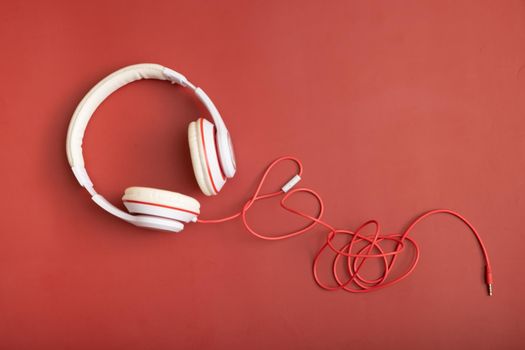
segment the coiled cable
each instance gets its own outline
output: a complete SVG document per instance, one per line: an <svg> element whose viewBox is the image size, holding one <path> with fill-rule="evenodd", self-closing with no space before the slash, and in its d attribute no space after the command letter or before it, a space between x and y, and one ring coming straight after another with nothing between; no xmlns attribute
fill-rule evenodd
<svg viewBox="0 0 525 350"><path fill-rule="evenodd" d="M319 194L310 188L295 188L290 190L302 176L303 166L299 159L290 156L286 156L277 159L268 166L261 179L254 193L246 202L239 213L219 219L208 220L198 219L197 222L206 224L226 222L240 217L246 229L252 234L260 239L273 241L287 239L306 233L316 225L320 225L328 229L326 241L319 249L313 260L313 276L317 284L322 288L329 291L342 290L354 293L361 293L375 291L396 284L410 275L414 270L419 260L420 252L418 244L409 235L417 224L428 217L438 214L447 214L455 217L462 221L470 230L477 240L485 261L485 282L488 288L489 297L493 295L493 284L492 271L487 251L480 236L472 224L465 218L456 212L446 209L438 209L429 211L417 217L402 233L396 234L383 235L378 221L370 220L362 224L354 231L339 229L335 228L321 219L324 211L324 204ZM248 223L247 216L248 211L256 201L272 198L278 196L282 196L280 203L281 207L290 212L311 221L306 227L284 234L276 236L259 233ZM269 193L261 193L262 188L270 172L275 166L284 161L292 161L297 165L298 174L284 186L281 190ZM314 197L319 207L317 215L313 216L288 206L286 201L296 193L305 193ZM330 285L322 281L319 275L319 260L328 248L335 255L332 264L332 272L335 285ZM400 274L393 278L389 278L399 255L408 244L413 247L414 255L410 265ZM360 270L369 259L377 259L381 260L382 270L378 277L373 279L364 277ZM340 248L336 247L334 241L337 236L345 236L350 240ZM373 227L373 234L367 234L362 232L369 227ZM384 246L389 241L394 248ZM342 272L338 266L344 267Z"/></svg>

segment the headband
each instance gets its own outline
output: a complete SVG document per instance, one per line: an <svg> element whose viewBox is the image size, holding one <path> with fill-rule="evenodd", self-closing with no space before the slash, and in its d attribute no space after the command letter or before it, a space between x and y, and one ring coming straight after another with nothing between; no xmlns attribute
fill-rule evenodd
<svg viewBox="0 0 525 350"><path fill-rule="evenodd" d="M146 64L132 65L121 69L109 75L92 88L77 106L69 125L66 143L66 149L68 161L79 184L89 192L95 202L105 210L114 215L127 221L137 221L136 217L129 214L117 208L95 191L94 187L85 167L82 145L84 135L89 121L98 107L107 97L120 88L134 81L145 79L153 79L169 81L191 89L205 106L213 120L217 130L218 147L229 147L229 134L220 114L211 100L201 88L195 86L183 75L169 68L156 64Z"/></svg>

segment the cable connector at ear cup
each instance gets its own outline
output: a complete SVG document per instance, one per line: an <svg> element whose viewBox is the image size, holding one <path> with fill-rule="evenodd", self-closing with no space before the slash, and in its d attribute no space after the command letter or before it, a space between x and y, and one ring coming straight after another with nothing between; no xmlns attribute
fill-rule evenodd
<svg viewBox="0 0 525 350"><path fill-rule="evenodd" d="M284 193L286 193L296 185L301 179L302 178L298 175L295 175L292 179L287 182L281 189Z"/></svg>

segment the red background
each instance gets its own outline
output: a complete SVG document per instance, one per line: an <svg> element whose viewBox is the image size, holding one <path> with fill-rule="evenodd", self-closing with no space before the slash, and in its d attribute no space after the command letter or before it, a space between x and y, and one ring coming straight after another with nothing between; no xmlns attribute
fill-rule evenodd
<svg viewBox="0 0 525 350"><path fill-rule="evenodd" d="M2 183L0 251L0 348L5 349L320 349L514 349L523 348L524 316L523 247L525 110L525 2L521 1L293 1L3 1L0 5L0 120ZM203 203L202 217L215 217L236 211L254 188L265 166L278 155L291 154L302 159L306 169L302 184L320 191L327 205L326 220L339 227L354 228L369 217L379 219L386 233L400 231L415 215L438 206L459 210L477 226L493 261L496 296L488 298L482 280L482 259L472 235L453 218L433 217L413 232L422 249L422 258L413 275L394 287L366 295L326 292L315 285L310 270L312 256L325 237L323 231L278 243L264 242L249 235L238 221L214 226L189 225L182 234L165 234L136 228L104 213L76 183L65 157L66 128L76 105L95 82L122 66L141 62L158 62L180 71L207 91L221 111L235 140L239 173L216 198L204 198L195 184L186 143L186 125L204 112L193 97L182 89L160 82L138 82L119 91L100 107L87 132L85 143L87 165L98 190L118 206L124 188L132 185L155 186L194 195ZM274 202L261 205L251 218L259 228L281 231L303 222L280 212ZM270 182L274 189L293 173L292 166L283 166Z"/></svg>

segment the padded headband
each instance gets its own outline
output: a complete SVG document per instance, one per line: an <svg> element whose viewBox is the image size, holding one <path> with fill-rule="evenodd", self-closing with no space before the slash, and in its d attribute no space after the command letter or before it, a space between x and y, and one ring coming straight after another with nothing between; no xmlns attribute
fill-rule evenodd
<svg viewBox="0 0 525 350"><path fill-rule="evenodd" d="M85 168L82 147L83 138L89 121L97 108L107 97L120 88L132 82L143 79L150 79L167 80L185 87L192 89L209 112L219 133L227 133L226 127L217 109L211 100L202 89L196 87L181 74L166 67L156 64L136 64L121 69L109 75L92 88L79 104L76 109L71 120L68 131L66 145L66 150L69 163L79 183L89 191L91 195L96 194L91 181Z"/></svg>
<svg viewBox="0 0 525 350"><path fill-rule="evenodd" d="M92 88L79 104L72 117L67 134L66 149L68 161L77 180L90 194L93 201L106 211L115 216L136 225L172 231L180 231L183 226L180 222L163 218L144 215L131 215L114 206L101 195L96 192L85 168L82 147L83 138L89 121L98 107L107 97L120 88L134 81L144 79L151 79L166 80L189 88L194 91L198 98L204 105L209 112L217 129L218 143L225 145L230 135L216 107L203 90L195 86L190 82L182 74L157 64L138 64L123 68L109 75ZM225 157L231 156L227 152Z"/></svg>

